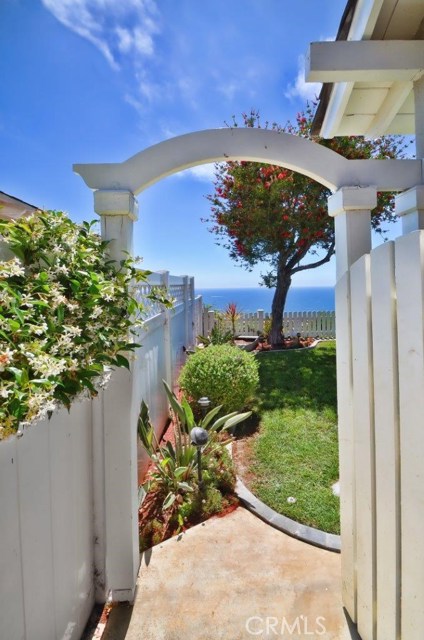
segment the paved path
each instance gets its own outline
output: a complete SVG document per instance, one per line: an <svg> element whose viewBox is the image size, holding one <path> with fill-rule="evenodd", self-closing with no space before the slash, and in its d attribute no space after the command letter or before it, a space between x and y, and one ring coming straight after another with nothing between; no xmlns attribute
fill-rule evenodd
<svg viewBox="0 0 424 640"><path fill-rule="evenodd" d="M341 604L340 583L340 554L320 549L290 537L271 527L243 508L239 508L223 518L214 518L193 528L177 538L173 538L143 554L134 606L122 605L113 609L103 640L246 640L272 638L304 640L360 640L355 631L350 630Z"/></svg>

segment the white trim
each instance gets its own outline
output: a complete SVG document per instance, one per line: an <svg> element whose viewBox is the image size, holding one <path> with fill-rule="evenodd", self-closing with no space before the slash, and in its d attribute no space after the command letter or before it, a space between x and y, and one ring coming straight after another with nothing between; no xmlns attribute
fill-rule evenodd
<svg viewBox="0 0 424 640"><path fill-rule="evenodd" d="M307 82L321 82L325 83L348 82L398 82L415 81L423 74L424 62L424 42L419 40L397 41L373 41L350 41L316 42L311 43L305 77Z"/></svg>

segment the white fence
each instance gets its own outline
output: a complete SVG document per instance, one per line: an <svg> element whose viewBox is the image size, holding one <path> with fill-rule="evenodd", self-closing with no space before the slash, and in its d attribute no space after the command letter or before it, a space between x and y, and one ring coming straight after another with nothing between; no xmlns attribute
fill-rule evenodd
<svg viewBox="0 0 424 640"><path fill-rule="evenodd" d="M91 401L74 404L69 415L66 410L59 411L50 421L46 419L27 431L22 438L13 437L0 444L0 505L1 523L0 566L0 637L5 640L32 640L75 639L80 638L94 602L93 557L93 505Z"/></svg>
<svg viewBox="0 0 424 640"><path fill-rule="evenodd" d="M151 305L147 302L148 317L139 339L143 346L134 364L135 389L138 396L137 408L142 397L148 405L152 421L158 433L162 430L168 417L168 405L162 382L164 379L172 387L185 360L185 350L194 345L197 330L201 324L202 299L194 295L194 278L170 276L167 272L158 272L149 276L149 284L139 286L139 296L144 298L153 286L165 287L174 301L173 310L164 310L158 305ZM140 481L146 469L147 458L141 446L139 446L138 464Z"/></svg>
<svg viewBox="0 0 424 640"><path fill-rule="evenodd" d="M341 330L337 346L342 505L342 550L344 602L352 616L356 616L359 632L363 640L421 639L424 627L424 536L424 464L424 231L416 231L379 247L358 260L338 282L336 292L336 311Z"/></svg>
<svg viewBox="0 0 424 640"><path fill-rule="evenodd" d="M166 272L150 276L150 284L166 285L177 302L172 310L150 309L148 319L139 337L144 346L138 350L130 371L116 370L106 391L102 391L97 399L73 403L70 413L63 410L25 430L22 437L13 436L0 444L0 638L6 640L79 640L95 601L104 602L110 592L115 600L131 599L139 566L137 509L138 505L138 486L135 467L137 459L136 424L141 398L148 403L155 428L160 432L168 418L168 407L161 379L173 384L185 356L184 349L194 343L194 330L202 319L195 316L202 299L195 300L193 279L171 277ZM138 456L139 472L145 469L146 458Z"/></svg>
<svg viewBox="0 0 424 640"><path fill-rule="evenodd" d="M322 338L334 338L336 333L335 312L327 311L314 311L310 312L287 312L283 314L283 332L285 336L290 336L294 337L297 333L301 333L303 337L311 336ZM239 314L235 323L236 334L241 335L257 335L264 330L264 322L270 318L270 313L265 313L262 309L256 312ZM202 335L208 336L217 320L217 313L212 310L205 309L203 313L203 330ZM231 320L223 314L219 312L218 317L222 318L225 328L232 329Z"/></svg>

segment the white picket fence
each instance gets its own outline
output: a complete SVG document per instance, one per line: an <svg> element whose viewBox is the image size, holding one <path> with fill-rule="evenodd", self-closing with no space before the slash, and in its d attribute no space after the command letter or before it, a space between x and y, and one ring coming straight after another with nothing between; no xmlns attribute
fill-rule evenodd
<svg viewBox="0 0 424 640"><path fill-rule="evenodd" d="M339 326L337 348L341 483L342 535L342 561L344 602L352 617L356 619L362 640L418 640L423 637L424 619L424 382L424 231L416 231L383 245L360 258L339 281L336 288L336 310Z"/></svg>
<svg viewBox="0 0 424 640"><path fill-rule="evenodd" d="M283 315L283 332L285 336L290 336L294 337L297 333L301 333L303 337L311 336L321 338L335 338L336 330L335 311L313 311L311 312L285 312ZM239 314L235 323L235 327L237 335L246 335L255 336L264 330L264 322L270 318L270 313L265 313L262 309L256 312ZM217 312L209 309L204 309L203 314L203 330L202 335L208 336L217 320ZM218 312L218 316L222 321L227 329L232 329L231 320L223 314Z"/></svg>
<svg viewBox="0 0 424 640"><path fill-rule="evenodd" d="M135 468L137 459L136 424L141 398L147 402L156 431L162 430L168 418L168 404L163 389L162 378L172 385L185 358L185 349L193 344L195 333L201 322L201 298L194 299L194 281L188 277L176 278L164 272L150 276L149 284L140 289L139 295L144 295L152 285L167 286L176 303L173 309L149 308L149 317L139 336L142 347L138 350L130 371L116 370L108 387L97 399L73 403L70 413L64 410L55 412L50 420L44 420L24 430L22 437L13 436L0 444L0 638L6 640L79 640L95 601L104 602L110 592L114 600L131 599L139 564L137 512L138 486ZM146 467L146 458L139 449L138 464L140 474Z"/></svg>

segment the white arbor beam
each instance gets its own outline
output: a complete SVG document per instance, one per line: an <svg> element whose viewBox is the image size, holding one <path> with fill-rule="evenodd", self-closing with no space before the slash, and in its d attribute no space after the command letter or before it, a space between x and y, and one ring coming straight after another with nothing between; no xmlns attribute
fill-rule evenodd
<svg viewBox="0 0 424 640"><path fill-rule="evenodd" d="M377 137L386 133L387 129L404 103L413 87L413 82L395 82L390 89L379 110L375 116L371 125L365 133L365 137L372 139Z"/></svg>
<svg viewBox="0 0 424 640"><path fill-rule="evenodd" d="M420 160L348 160L328 148L301 137L269 130L250 128L226 128L213 130L200 131L176 137L150 147L121 163L95 164L77 164L73 167L91 189L126 192L136 195L162 178L190 167L207 163L243 160L276 164L308 176L334 191L346 185L376 185L379 191L400 191L422 183L422 164ZM105 216L112 217L111 213L107 209ZM110 211L114 212L114 202Z"/></svg>
<svg viewBox="0 0 424 640"><path fill-rule="evenodd" d="M347 41L319 42L311 43L306 63L305 77L308 82L322 82L326 83L347 82L370 82L374 81L405 82L417 80L424 72L424 41L372 41Z"/></svg>

